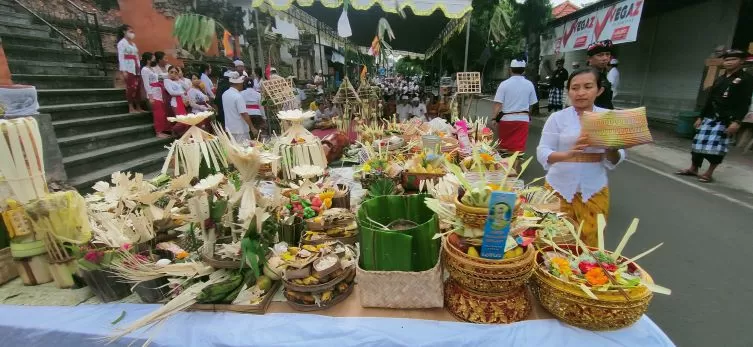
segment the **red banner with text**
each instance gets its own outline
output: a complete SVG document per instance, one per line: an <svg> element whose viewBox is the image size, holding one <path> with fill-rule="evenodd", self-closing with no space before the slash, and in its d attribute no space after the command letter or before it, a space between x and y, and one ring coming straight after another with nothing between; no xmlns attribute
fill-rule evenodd
<svg viewBox="0 0 753 347"><path fill-rule="evenodd" d="M584 49L592 42L609 39L615 44L636 41L644 0L625 0L606 7L598 11L583 15L562 25L555 28L554 52L558 53Z"/></svg>

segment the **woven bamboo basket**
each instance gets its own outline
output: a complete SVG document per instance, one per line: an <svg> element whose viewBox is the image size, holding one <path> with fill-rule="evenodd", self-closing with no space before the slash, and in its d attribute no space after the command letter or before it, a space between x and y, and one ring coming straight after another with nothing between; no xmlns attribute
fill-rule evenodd
<svg viewBox="0 0 753 347"><path fill-rule="evenodd" d="M436 264L432 269L418 272L394 271L370 271L364 270L358 265L357 270L357 278L359 286L361 307L368 307L399 308L404 309L443 307L443 300L442 265L438 260Z"/></svg>
<svg viewBox="0 0 753 347"><path fill-rule="evenodd" d="M478 323L511 323L521 321L527 319L533 309L528 295L526 286L521 286L513 290L492 294L473 291L450 279L445 283L445 304L449 312L458 319L469 322Z"/></svg>
<svg viewBox="0 0 753 347"><path fill-rule="evenodd" d="M609 148L627 148L639 145L654 142L648 127L645 107L620 110L608 110L605 112L586 112L582 115L581 120L583 130L588 136L590 145L594 147Z"/></svg>
<svg viewBox="0 0 753 347"><path fill-rule="evenodd" d="M598 299L592 299L583 292L578 285L565 282L554 276L537 264L543 263L543 253L551 250L551 246L537 252L535 274L531 283L531 290L544 308L559 319L571 325L590 330L614 330L627 327L635 323L647 310L653 294L645 285L623 289L629 299L625 298L618 290L592 291ZM640 271L644 280L652 282L650 275L641 268L635 265ZM572 245L560 245L561 247L573 250L577 247Z"/></svg>
<svg viewBox="0 0 753 347"><path fill-rule="evenodd" d="M456 198L455 200L456 212L456 216L462 221L465 226L473 228L484 228L489 212L487 208L475 207L469 206L462 203Z"/></svg>
<svg viewBox="0 0 753 347"><path fill-rule="evenodd" d="M533 246L529 245L523 255L509 259L495 260L472 257L460 251L445 239L443 245L443 259L451 278L464 287L475 291L489 293L496 293L513 290L526 284L533 273L535 252Z"/></svg>
<svg viewBox="0 0 753 347"><path fill-rule="evenodd" d="M0 285L5 283L19 276L18 275L17 268L13 262L13 258L11 254L10 247L7 247L0 250Z"/></svg>
<svg viewBox="0 0 753 347"><path fill-rule="evenodd" d="M445 173L415 173L404 171L401 175L401 184L406 191L418 191L420 187L420 181L431 181L435 182L445 175Z"/></svg>

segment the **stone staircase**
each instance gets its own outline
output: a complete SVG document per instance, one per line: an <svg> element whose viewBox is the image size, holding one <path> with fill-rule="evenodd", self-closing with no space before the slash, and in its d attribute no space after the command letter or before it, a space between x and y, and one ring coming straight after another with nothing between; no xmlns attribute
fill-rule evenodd
<svg viewBox="0 0 753 347"><path fill-rule="evenodd" d="M36 22L33 16L10 0L0 0L0 35L14 83L33 85L38 89L39 112L51 114L54 130L62 155L69 184L77 188L87 190L97 181L107 179L114 171L124 171L150 173L159 170L166 154L165 146L171 140L155 138L150 112L129 114L124 89L113 88L113 77L105 75L96 62L90 61L77 50L64 48L62 39L54 38L49 27Z"/></svg>

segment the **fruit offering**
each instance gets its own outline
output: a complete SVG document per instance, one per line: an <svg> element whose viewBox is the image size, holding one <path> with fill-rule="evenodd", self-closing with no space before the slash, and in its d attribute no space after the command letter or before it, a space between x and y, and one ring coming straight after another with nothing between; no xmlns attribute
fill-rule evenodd
<svg viewBox="0 0 753 347"><path fill-rule="evenodd" d="M406 163L406 170L410 173L444 174L446 170L442 169L444 156L431 153L427 154L426 152L420 152L407 162Z"/></svg>
<svg viewBox="0 0 753 347"><path fill-rule="evenodd" d="M284 295L293 307L299 309L315 309L330 304L340 297L350 293L355 275L356 254L354 249L339 242L330 242L317 245L304 245L300 247L290 247L280 256L287 266L283 276L285 288Z"/></svg>

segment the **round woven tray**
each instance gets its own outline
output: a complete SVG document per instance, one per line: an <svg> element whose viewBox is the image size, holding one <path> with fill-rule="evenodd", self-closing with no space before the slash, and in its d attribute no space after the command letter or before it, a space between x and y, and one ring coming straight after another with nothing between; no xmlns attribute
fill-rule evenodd
<svg viewBox="0 0 753 347"><path fill-rule="evenodd" d="M284 279L283 280L284 288L299 292L320 292L328 290L332 288L339 283L348 278L355 278L355 267L350 267L352 268L347 269L339 276L325 283L316 285L299 285Z"/></svg>
<svg viewBox="0 0 753 347"><path fill-rule="evenodd" d="M465 287L479 292L492 293L497 293L512 290L525 284L533 273L535 251L532 245L529 245L521 256L509 259L495 260L472 257L460 251L445 239L443 246L443 259L451 278Z"/></svg>
<svg viewBox="0 0 753 347"><path fill-rule="evenodd" d="M348 245L353 245L357 242L358 238L358 233L354 233L356 234L346 237L329 237L324 239L312 240L306 240L303 233L301 237L300 243L303 245L318 245L324 243L334 242L338 241Z"/></svg>
<svg viewBox="0 0 753 347"><path fill-rule="evenodd" d="M647 287L641 286L623 289L629 299L625 298L618 290L592 291L598 299L593 299L583 292L577 284L565 282L554 276L537 264L543 263L543 253L551 250L550 246L537 252L535 272L531 285L532 291L544 308L559 319L571 325L590 330L615 330L630 326L636 322L647 310L653 294ZM649 274L636 265L645 281L653 282ZM576 245L559 245L563 248L574 250Z"/></svg>
<svg viewBox="0 0 753 347"><path fill-rule="evenodd" d="M527 319L531 312L532 306L528 296L526 286L522 285L512 290L496 294L481 293L465 288L450 278L445 284L444 293L445 301L445 305L450 313L460 320L475 323L511 323L521 321Z"/></svg>
<svg viewBox="0 0 753 347"><path fill-rule="evenodd" d="M323 310L335 305L343 301L352 293L354 285L351 283L346 291L339 294L333 299L325 304L320 306L315 304L312 305L300 304L290 300L287 295L286 291L282 291L284 295L287 300L287 304L291 306L293 309L306 312L311 311Z"/></svg>
<svg viewBox="0 0 753 347"><path fill-rule="evenodd" d="M456 216L462 221L465 226L473 228L484 228L489 212L487 208L475 207L469 206L462 203L456 198L455 200L456 212Z"/></svg>
<svg viewBox="0 0 753 347"><path fill-rule="evenodd" d="M237 269L241 268L242 262L239 260L220 260L210 257L208 257L202 254L201 257L202 261L206 263L214 268L219 269Z"/></svg>

